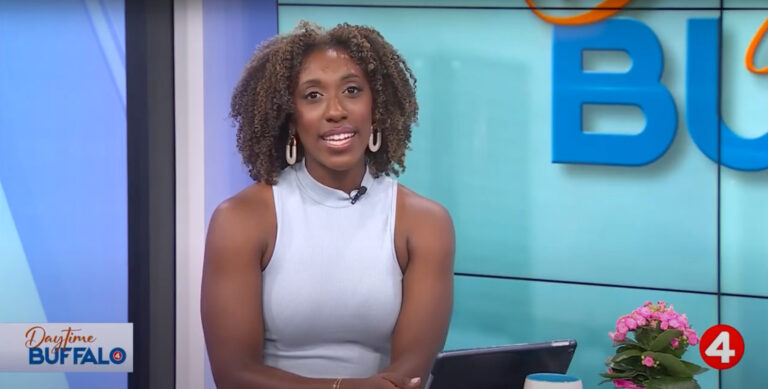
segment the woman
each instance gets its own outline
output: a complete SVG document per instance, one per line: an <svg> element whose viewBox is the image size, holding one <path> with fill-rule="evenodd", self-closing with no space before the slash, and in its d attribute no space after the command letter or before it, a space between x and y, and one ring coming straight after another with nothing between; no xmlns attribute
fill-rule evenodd
<svg viewBox="0 0 768 389"><path fill-rule="evenodd" d="M389 176L401 173L417 110L412 73L396 50L372 28L343 24L327 31L303 21L292 34L272 38L253 55L234 93L231 113L238 126L238 147L255 183L220 205L212 216L207 237L202 292L203 325L214 378L219 389L234 388L417 388L424 384L433 360L444 344L452 307L454 235L451 219L445 208L405 188Z"/></svg>

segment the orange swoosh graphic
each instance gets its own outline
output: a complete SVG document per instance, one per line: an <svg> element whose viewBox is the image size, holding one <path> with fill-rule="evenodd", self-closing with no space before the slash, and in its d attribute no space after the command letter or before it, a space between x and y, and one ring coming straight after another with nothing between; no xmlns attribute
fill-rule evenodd
<svg viewBox="0 0 768 389"><path fill-rule="evenodd" d="M765 34L768 29L768 17L766 19L756 33L752 39L748 47L745 57L745 64L749 71L759 74L768 74L768 66L759 69L755 67L754 62L754 57L758 46Z"/></svg>
<svg viewBox="0 0 768 389"><path fill-rule="evenodd" d="M581 14L563 17L558 17L547 15L539 10L533 0L525 0L531 10L541 19L549 23L557 25L579 25L597 22L608 18L619 12L622 8L628 4L631 0L604 0L593 8ZM752 39L745 54L745 65L749 71L758 74L768 74L768 66L761 68L757 68L754 64L754 57L758 46L768 30L768 17L758 30Z"/></svg>
<svg viewBox="0 0 768 389"><path fill-rule="evenodd" d="M617 13L627 4L632 0L604 0L592 9L577 15L562 17L557 17L548 15L538 10L533 0L525 0L528 5L537 16L543 20L553 24L562 25L579 25L592 23L603 20Z"/></svg>

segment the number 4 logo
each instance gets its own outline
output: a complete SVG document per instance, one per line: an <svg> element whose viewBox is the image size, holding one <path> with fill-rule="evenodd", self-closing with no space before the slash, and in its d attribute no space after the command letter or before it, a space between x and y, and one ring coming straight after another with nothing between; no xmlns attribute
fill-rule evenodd
<svg viewBox="0 0 768 389"><path fill-rule="evenodd" d="M701 338L700 351L702 358L706 364L715 369L723 370L728 369L736 365L741 359L744 353L744 342L740 333L734 328L730 326L721 324L711 327L705 331Z"/></svg>

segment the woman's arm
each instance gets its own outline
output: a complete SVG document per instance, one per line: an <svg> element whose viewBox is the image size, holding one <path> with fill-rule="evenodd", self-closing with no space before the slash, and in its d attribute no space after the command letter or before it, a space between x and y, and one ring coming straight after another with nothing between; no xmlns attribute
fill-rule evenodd
<svg viewBox="0 0 768 389"><path fill-rule="evenodd" d="M392 344L391 364L384 372L407 377L421 377L424 384L435 357L443 348L451 315L453 299L453 272L455 241L453 225L449 214L442 206L401 187L398 196L398 227L403 229L408 259L403 281L403 302L394 332Z"/></svg>
<svg viewBox="0 0 768 389"><path fill-rule="evenodd" d="M219 389L240 388L283 389L333 389L336 380L307 378L286 372L263 364L264 332L262 309L262 259L274 241L276 226L271 188L260 184L250 188L219 206L214 213L210 223L206 244L202 286L201 311L206 344L215 381ZM377 376L366 379L343 379L341 389L363 388L393 389L393 385L382 377Z"/></svg>

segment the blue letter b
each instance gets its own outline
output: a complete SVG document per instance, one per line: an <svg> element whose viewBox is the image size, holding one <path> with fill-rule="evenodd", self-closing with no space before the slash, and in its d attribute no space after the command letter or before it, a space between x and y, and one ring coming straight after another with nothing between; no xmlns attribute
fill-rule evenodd
<svg viewBox="0 0 768 389"><path fill-rule="evenodd" d="M29 351L29 364L32 365L39 365L43 363L44 359L42 349L38 347L34 348L30 348Z"/></svg>
<svg viewBox="0 0 768 389"><path fill-rule="evenodd" d="M674 138L677 122L677 115L673 99L664 85L660 83L663 67L663 58L660 45L654 33L643 23L629 19L612 19L597 24L572 27L555 26L553 52L553 109L552 144L553 162L622 165L643 165L653 162L667 150ZM636 105L644 112L647 126L639 133L634 135L616 134L593 134L582 132L582 108L584 104ZM633 62L631 68L625 73L584 72L582 65L583 50L621 50L626 52Z"/></svg>

